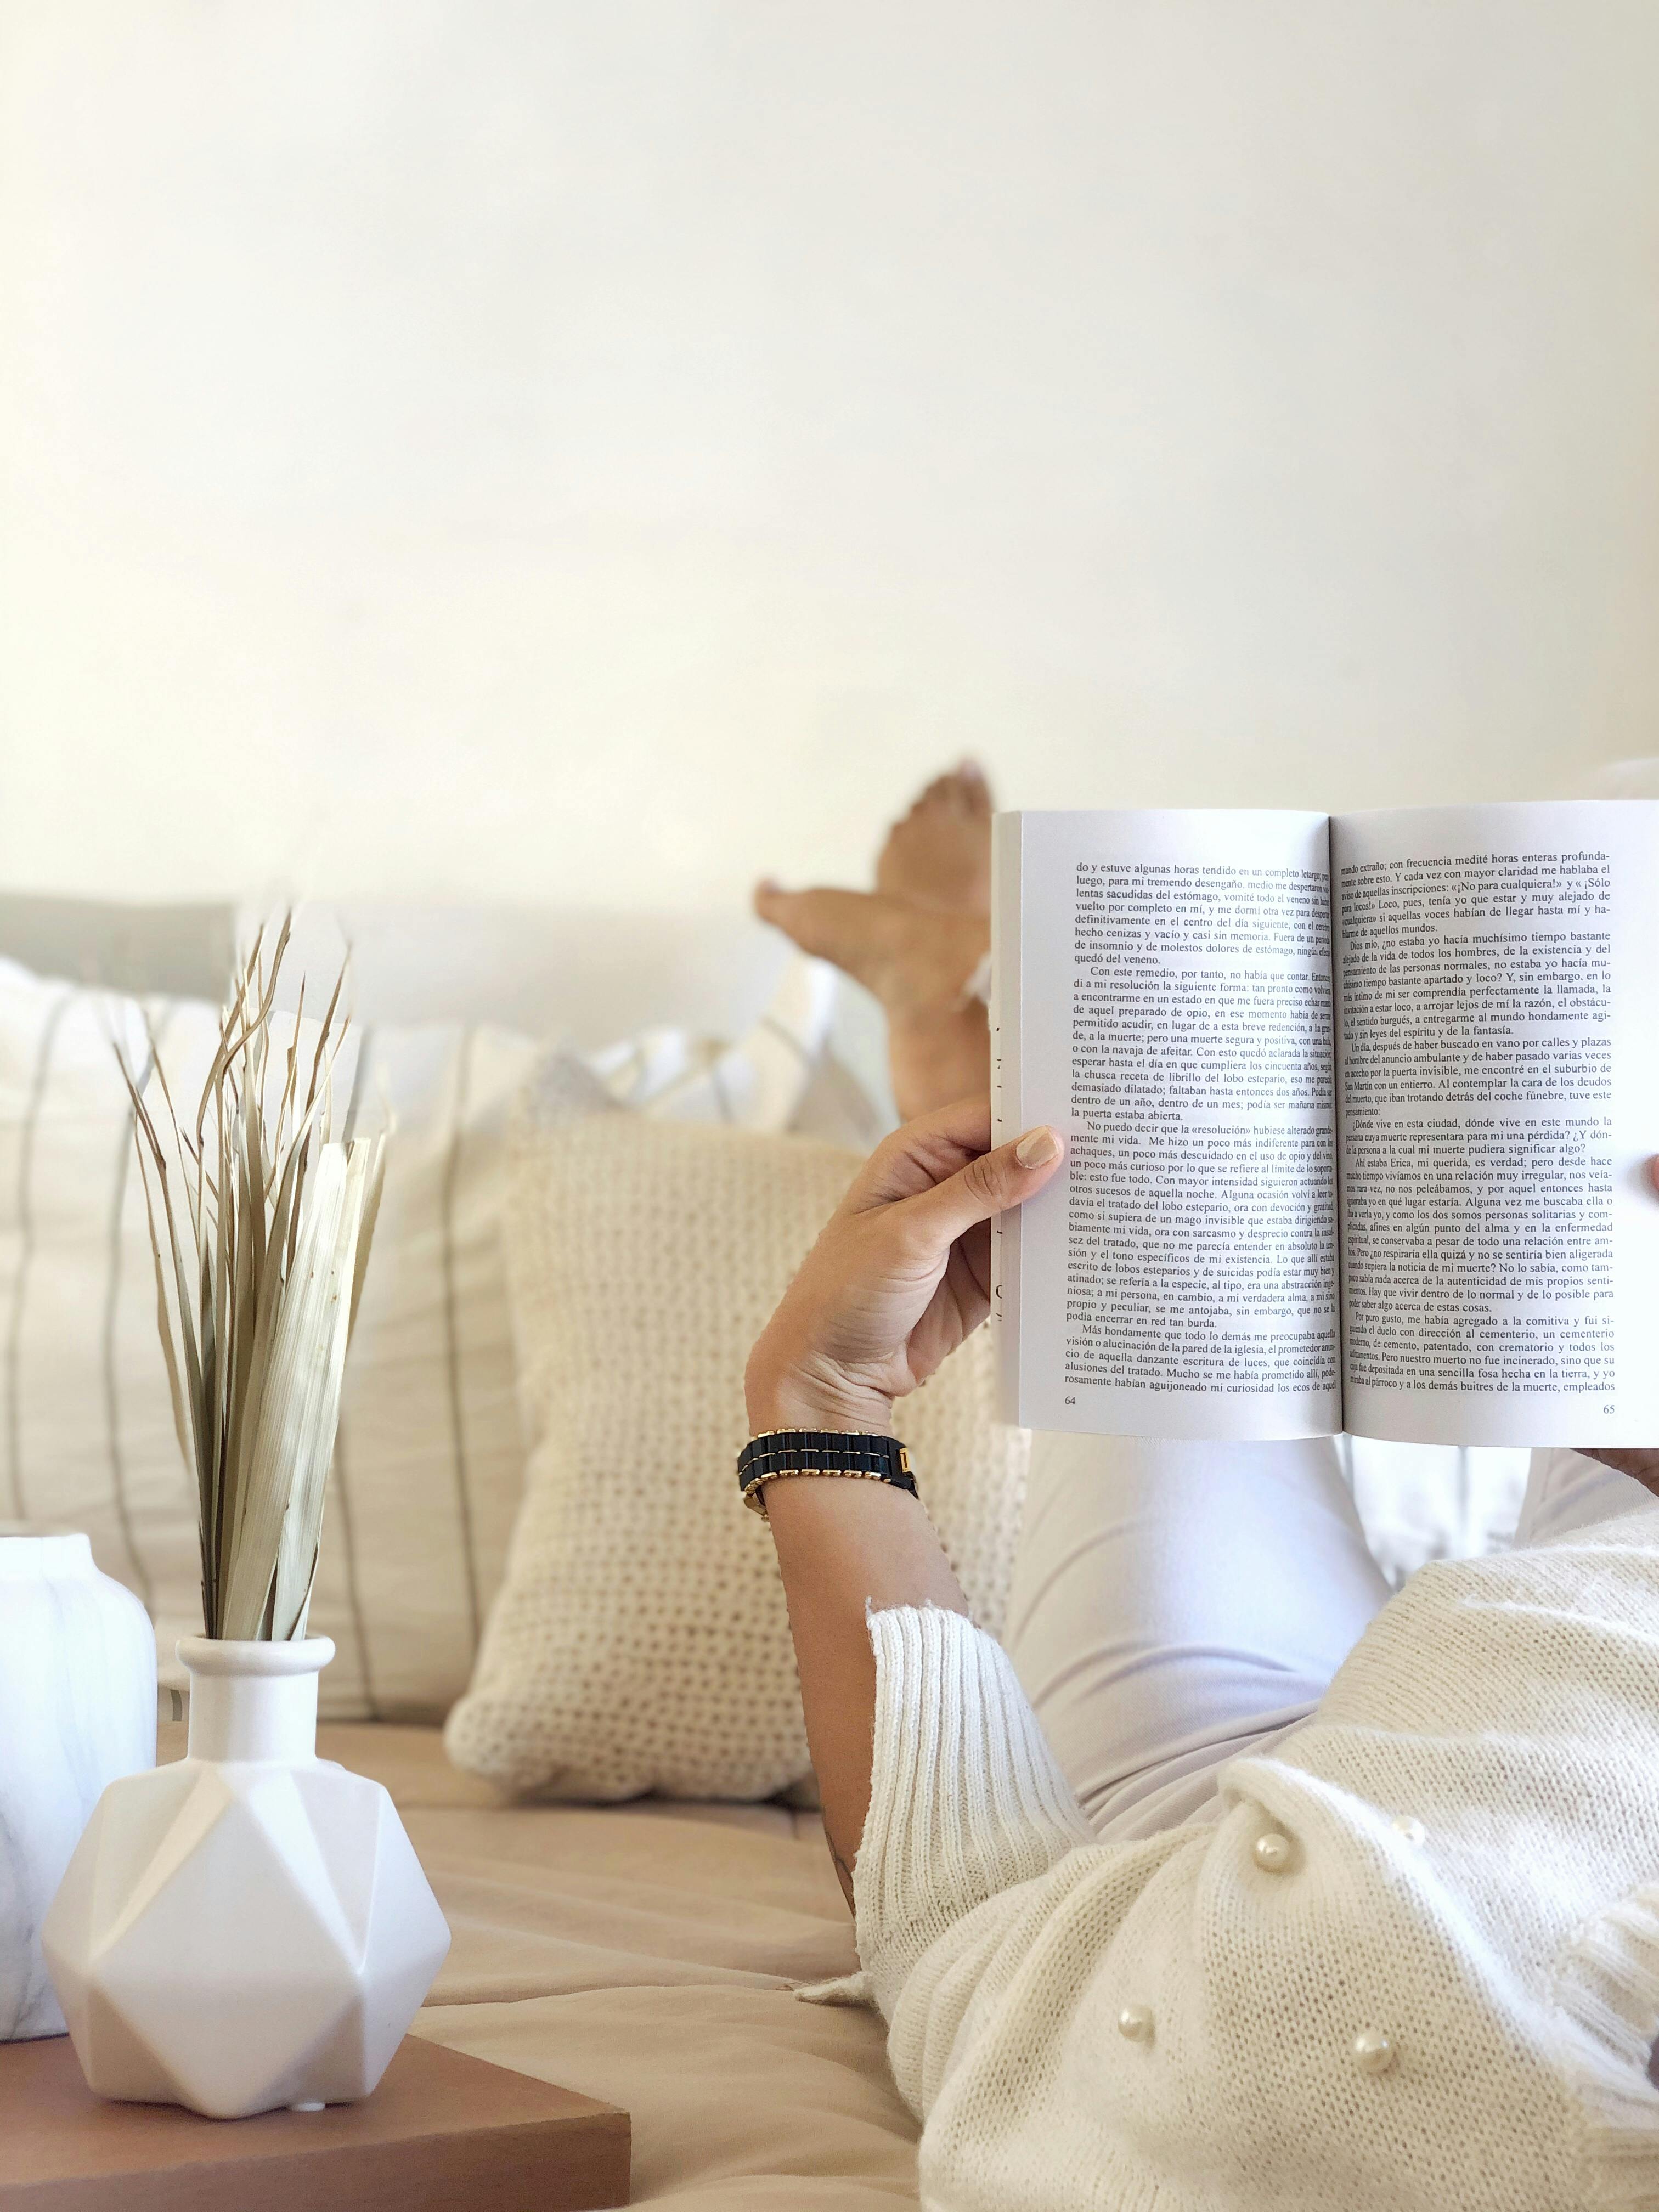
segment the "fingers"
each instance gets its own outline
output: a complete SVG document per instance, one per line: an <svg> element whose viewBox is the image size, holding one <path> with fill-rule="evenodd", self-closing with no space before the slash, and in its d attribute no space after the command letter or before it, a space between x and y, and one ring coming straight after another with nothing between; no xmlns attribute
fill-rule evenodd
<svg viewBox="0 0 1659 2212"><path fill-rule="evenodd" d="M943 1186L973 1165L981 1175L992 1172L984 1163L989 1153L992 1117L989 1099L980 1092L908 1122L882 1142L848 1191L842 1210L855 1213L919 1197ZM984 1218L1000 1206L994 1204L977 1218ZM1031 1159L1024 1165L1034 1169L1040 1164Z"/></svg>
<svg viewBox="0 0 1659 2212"><path fill-rule="evenodd" d="M995 1213L1022 1204L1050 1182L1063 1157L1063 1142L1054 1130L1041 1125L1008 1144L975 1158L938 1185L907 1201L903 1209L912 1225L922 1224L943 1248Z"/></svg>
<svg viewBox="0 0 1659 2212"><path fill-rule="evenodd" d="M1659 1154L1650 1158L1645 1164L1647 1178L1655 1194L1659 1196Z"/></svg>
<svg viewBox="0 0 1659 2212"><path fill-rule="evenodd" d="M934 1188L988 1149L992 1134L989 1098L981 1092L911 1121L882 1141L848 1192L847 1206L854 1212L911 1197Z"/></svg>

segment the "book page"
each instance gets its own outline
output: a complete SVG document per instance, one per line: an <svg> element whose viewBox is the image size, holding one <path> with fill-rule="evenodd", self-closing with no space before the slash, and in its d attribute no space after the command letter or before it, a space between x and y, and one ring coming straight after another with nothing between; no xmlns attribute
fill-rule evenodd
<svg viewBox="0 0 1659 2212"><path fill-rule="evenodd" d="M1659 1204L1645 1187L1641 1163L1659 1144L1659 802L1607 801L1415 809L1337 817L1332 826L1337 945L1346 1421L1356 1434L1411 1441L1477 1445L1652 1444L1659 1441Z"/></svg>
<svg viewBox="0 0 1659 2212"><path fill-rule="evenodd" d="M1199 811L1008 815L996 821L993 981L994 1110L1000 1139L1046 1121L1066 1136L1066 1164L1042 1194L998 1224L994 1247L1003 1417L1036 1427L1164 1437L1277 1437L1331 1433L1339 1425L1328 821L1321 814Z"/></svg>

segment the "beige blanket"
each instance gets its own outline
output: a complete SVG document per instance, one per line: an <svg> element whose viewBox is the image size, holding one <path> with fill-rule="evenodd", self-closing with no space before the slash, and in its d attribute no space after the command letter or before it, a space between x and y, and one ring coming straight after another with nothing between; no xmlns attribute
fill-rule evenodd
<svg viewBox="0 0 1659 2212"><path fill-rule="evenodd" d="M446 1763L436 1731L378 1725L323 1729L319 1753L382 1780L396 1801L453 1931L453 1949L415 2031L440 2042L625 2106L633 2118L633 2201L768 2212L859 2212L915 2202L915 2126L888 2075L881 2022L869 2011L800 2003L789 1984L849 1972L854 1963L849 1916L830 1869L816 1817L763 1807L672 1805L648 1801L612 1808L507 1808Z"/></svg>

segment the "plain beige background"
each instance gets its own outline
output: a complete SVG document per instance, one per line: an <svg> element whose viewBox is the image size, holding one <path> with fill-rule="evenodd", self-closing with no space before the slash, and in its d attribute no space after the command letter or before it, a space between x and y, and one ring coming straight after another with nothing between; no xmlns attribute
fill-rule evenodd
<svg viewBox="0 0 1659 2212"><path fill-rule="evenodd" d="M970 747L1017 804L1364 803L1537 793L1599 759L1654 750L1659 641L1659 17L1647 0L3 0L0 7L0 883L132 894L297 889L660 905L725 902L759 868L849 874L865 866L872 824L928 766Z"/></svg>

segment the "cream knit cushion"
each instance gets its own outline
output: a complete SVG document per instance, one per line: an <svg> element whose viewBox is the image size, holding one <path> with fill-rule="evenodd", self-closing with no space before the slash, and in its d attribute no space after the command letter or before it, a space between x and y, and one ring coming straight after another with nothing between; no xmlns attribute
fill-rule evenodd
<svg viewBox="0 0 1659 2212"><path fill-rule="evenodd" d="M653 1790L673 1797L761 1799L805 1780L810 1766L784 1600L768 1527L739 1501L733 1462L747 1433L741 1381L749 1346L859 1164L858 1154L796 1139L604 1115L520 1135L507 1219L509 1279L532 1456L503 1589L492 1611L470 1690L451 1715L446 1739L454 1760L515 1794L611 1801ZM1000 1629L1024 1489L1029 1438L993 1423L989 1343L981 1331L901 1413L924 1500L981 1624Z"/></svg>

